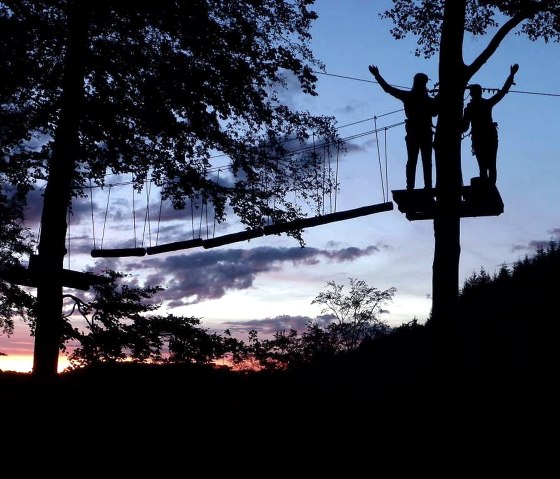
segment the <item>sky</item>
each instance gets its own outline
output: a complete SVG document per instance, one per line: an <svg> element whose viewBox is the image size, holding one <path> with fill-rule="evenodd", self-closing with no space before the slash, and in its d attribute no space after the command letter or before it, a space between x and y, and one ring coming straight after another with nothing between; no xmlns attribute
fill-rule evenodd
<svg viewBox="0 0 560 479"><path fill-rule="evenodd" d="M111 268L130 274L134 281L164 284L167 289L156 298L162 302L162 311L200 318L204 327L220 332L227 328L241 334L253 328L265 335L283 329L304 329L307 322L323 314L320 306L311 302L332 280L349 288L349 278L357 278L381 290L396 287L396 293L380 318L393 327L415 319L424 323L431 308L432 268L434 245L432 220L409 221L394 204L393 210L305 229L303 249L295 239L284 236L269 236L209 249L198 248L133 258L91 258L91 248L145 246L188 239L193 227L219 235L241 231L240 224L214 225L199 212L173 211L157 199L157 192L133 194L130 178L114 178L107 189L93 189L88 200L73 205L66 267L77 270ZM390 0L316 0L314 8L319 16L312 29L311 49L326 66L326 74L318 74L317 97L311 97L290 89L281 98L291 106L317 114L335 116L340 135L347 140L345 153L331 152L331 162L338 167L339 192L325 200L329 211L341 211L392 201L391 190L405 189L405 149L402 103L384 92L368 71L368 65L375 64L388 83L407 89L415 73L424 71L430 79L427 87L434 88L438 75L437 56L427 60L414 55L416 39L395 40L390 34L391 23L378 15L391 6ZM533 253L539 245L560 238L560 136L558 132L560 101L560 46L510 35L472 81L486 88L501 88L514 62L520 66L510 93L492 110L499 127L498 173L497 186L504 203L504 212L498 216L461 219L460 287L466 278L483 269L490 274ZM13 336L0 335L0 370L31 371L33 339L20 321ZM468 136L463 140L462 165L464 185L479 174ZM489 36L465 39L464 59L469 64L486 45ZM37 221L40 216L40 201L30 201L27 224L38 233ZM416 176L418 185L422 184L420 160ZM59 371L68 365L61 354Z"/></svg>

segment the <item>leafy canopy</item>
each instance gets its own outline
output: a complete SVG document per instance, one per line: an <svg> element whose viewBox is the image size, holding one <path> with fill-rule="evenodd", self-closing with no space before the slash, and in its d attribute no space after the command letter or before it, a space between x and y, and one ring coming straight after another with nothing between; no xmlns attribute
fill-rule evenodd
<svg viewBox="0 0 560 479"><path fill-rule="evenodd" d="M107 174L133 174L138 189L149 176L178 209L185 206L185 200L199 195L212 201L217 219L223 220L229 207L249 226L259 226L266 218L290 220L301 214L301 209L292 203L294 190L313 203L324 184L317 173L323 166L306 144L312 135L332 141L336 138L332 118L317 117L282 104L278 96L293 78L304 94L316 95L314 70L324 68L309 49L310 25L317 16L310 8L314 0L243 0L137 1L0 0L0 63L4 78L0 93L0 143L3 147L0 168L8 180L31 188L34 181L46 179L60 123L62 99L69 86L64 83L65 74L78 67L67 60L70 46L83 64L80 101L72 107L79 110L78 140L74 154L76 169L73 181L76 195L89 180L103 186ZM228 173L218 177L219 169Z"/></svg>
<svg viewBox="0 0 560 479"><path fill-rule="evenodd" d="M525 35L531 40L560 41L560 0L452 0L458 3L464 3L466 7L466 15L464 27L464 31L476 36L485 35L491 29L499 28L509 18L519 16L527 18L516 33ZM410 33L418 38L418 46L415 52L417 56L431 57L439 50L445 0L393 0L393 7L381 14L381 18L391 20L395 25L390 31L395 39L403 39Z"/></svg>

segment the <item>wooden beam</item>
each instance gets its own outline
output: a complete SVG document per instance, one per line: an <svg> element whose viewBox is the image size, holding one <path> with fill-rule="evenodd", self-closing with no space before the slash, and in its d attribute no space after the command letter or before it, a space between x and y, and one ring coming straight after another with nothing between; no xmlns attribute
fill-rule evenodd
<svg viewBox="0 0 560 479"><path fill-rule="evenodd" d="M298 220L266 226L263 229L265 235L278 234L288 231L301 230L307 228L350 219L381 212L393 210L394 206L392 202L386 202L384 203L376 204L353 209L336 212L314 217L304 218Z"/></svg>
<svg viewBox="0 0 560 479"><path fill-rule="evenodd" d="M95 258L98 257L126 257L143 256L147 253L145 248L118 248L116 249L91 249L91 256Z"/></svg>
<svg viewBox="0 0 560 479"><path fill-rule="evenodd" d="M259 237L263 236L263 229L253 229L235 233L229 234L216 237L209 239L203 241L203 247L206 249L217 247L236 242L245 241Z"/></svg>
<svg viewBox="0 0 560 479"><path fill-rule="evenodd" d="M203 238L197 238L190 240L180 241L168 243L146 248L147 255L150 255L167 252L190 248L203 246Z"/></svg>

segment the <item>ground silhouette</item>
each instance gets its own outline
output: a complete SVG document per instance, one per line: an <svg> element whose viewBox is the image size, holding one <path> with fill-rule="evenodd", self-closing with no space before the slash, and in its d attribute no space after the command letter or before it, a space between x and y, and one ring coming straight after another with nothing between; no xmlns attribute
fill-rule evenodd
<svg viewBox="0 0 560 479"><path fill-rule="evenodd" d="M418 447L447 447L460 441L474 441L479 448L507 447L510 452L544 441L540 430L557 416L555 381L558 373L555 310L555 273L560 265L560 250L555 243L493 276L483 271L466 280L460 298L462 315L456 321L455 336L443 342L430 323L423 324L413 321L395 329L391 334L368 341L355 351L302 366L289 371L237 372L205 365L179 364L172 365L112 364L84 368L61 374L50 384L41 384L28 374L4 372L0 374L0 386L5 409L23 427L33 428L40 422L44 427L59 431L63 424L73 423L87 440L109 440L137 430L150 437L157 431L180 431L182 438L196 438L198 442L233 441L238 445L263 441L295 445L326 443L345 437L347 447L363 448L370 441L393 441ZM365 434L368 438L365 443L357 439Z"/></svg>

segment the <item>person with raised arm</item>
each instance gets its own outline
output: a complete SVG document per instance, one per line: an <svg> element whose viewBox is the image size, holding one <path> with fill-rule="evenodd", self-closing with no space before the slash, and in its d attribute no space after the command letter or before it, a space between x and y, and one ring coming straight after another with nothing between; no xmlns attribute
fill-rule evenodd
<svg viewBox="0 0 560 479"><path fill-rule="evenodd" d="M405 138L407 149L406 178L406 190L413 190L415 186L416 171L419 153L421 156L425 189L432 189L432 167L433 131L432 118L437 116L438 110L437 98L431 96L427 90L428 76L422 72L414 75L412 88L408 90L396 88L387 83L381 75L377 66L370 65L369 70L384 91L403 102L406 117L405 124L406 134Z"/></svg>
<svg viewBox="0 0 560 479"><path fill-rule="evenodd" d="M464 109L462 129L464 133L470 129L472 152L477 159L481 181L488 181L492 186L496 184L497 176L498 124L493 120L492 111L493 107L507 94L514 83L514 77L520 67L516 64L510 66L510 73L501 89L491 97L487 98L482 98L483 88L478 84L472 84L467 87L470 91L471 100Z"/></svg>

